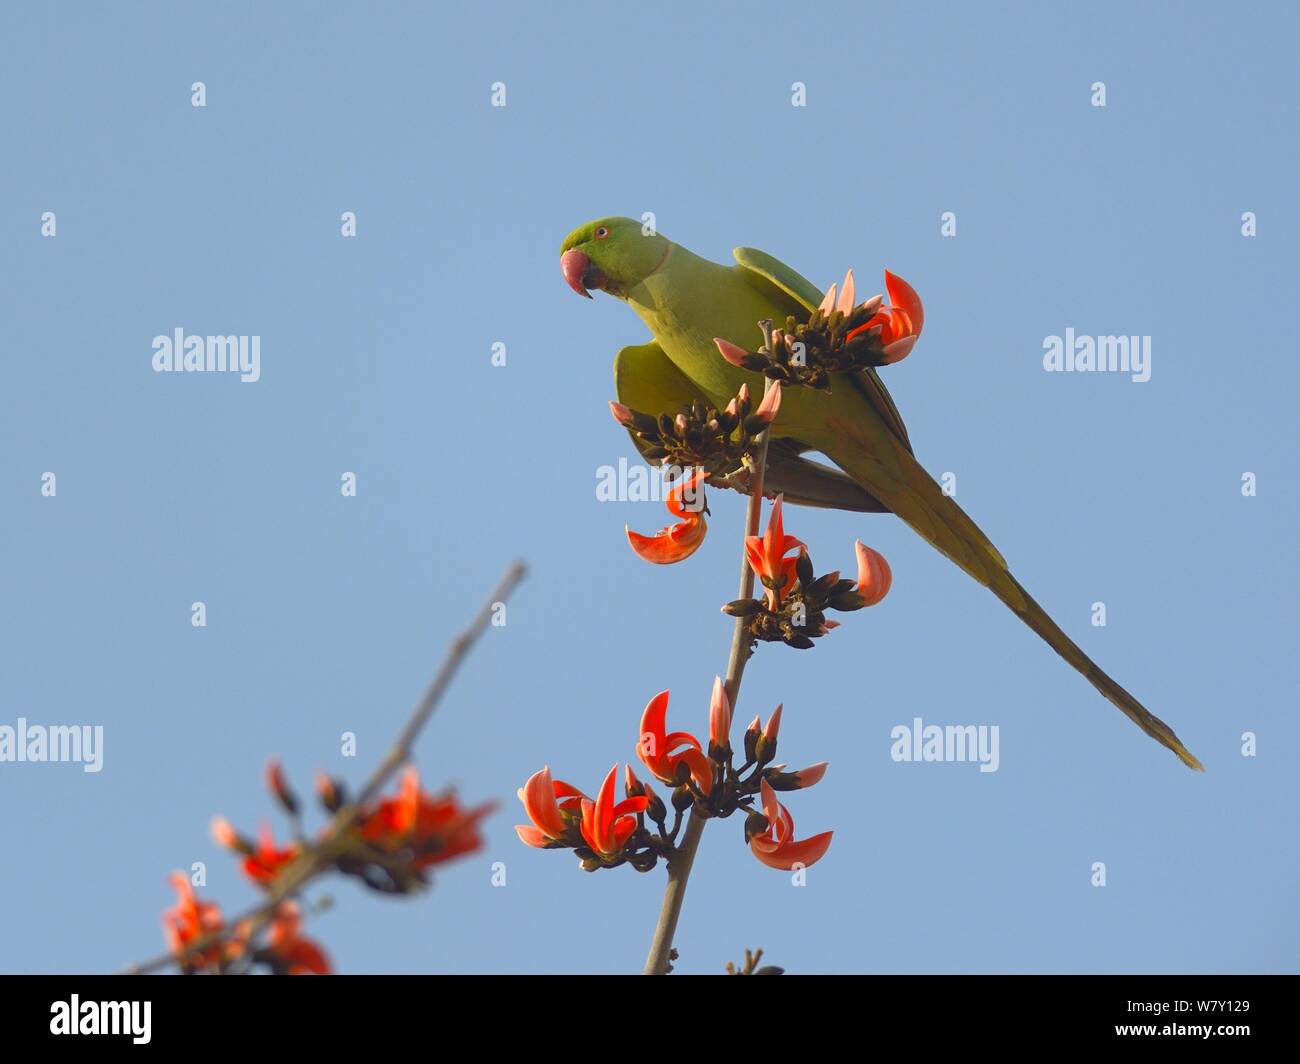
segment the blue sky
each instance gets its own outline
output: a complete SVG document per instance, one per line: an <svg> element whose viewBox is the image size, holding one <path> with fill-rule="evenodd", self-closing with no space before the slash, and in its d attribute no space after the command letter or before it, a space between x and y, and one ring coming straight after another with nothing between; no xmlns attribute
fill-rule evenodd
<svg viewBox="0 0 1300 1064"><path fill-rule="evenodd" d="M597 502L596 469L632 452L606 412L613 352L645 331L615 300L578 301L557 270L561 238L590 217L651 211L667 236L720 261L741 243L764 248L824 285L853 265L868 295L886 265L920 291L928 317L920 345L886 376L926 468L956 474L959 500L1005 553L1018 577L1098 662L1175 728L1209 770L1197 776L1139 732L986 593L892 517L790 510L787 521L822 568L850 567L854 537L876 546L893 564L894 591L805 654L763 646L747 672L739 717L786 704L782 760L832 762L825 781L789 802L801 835L834 828L835 844L800 889L747 854L737 819L707 828L681 922L679 970L712 973L756 944L792 972L1296 971L1297 946L1296 499L1295 350L1297 15L1291 6L1090 5L1074 14L1027 5L669 5L632 14L601 5L491 5L459 13L416 5L10 5L0 75L1 492L6 502L0 566L0 720L104 726L104 771L63 764L0 764L4 971L112 970L157 951L169 870L207 861L209 895L233 912L255 897L206 832L214 812L250 829L273 815L259 778L274 753L304 788L317 766L359 781L382 755L450 639L513 556L532 566L503 627L489 631L417 749L425 780L500 803L481 853L445 870L427 896L389 902L342 883L314 928L344 972L637 971L645 959L664 874L580 873L570 855L528 851L515 840L516 787L543 763L587 789L632 753L640 711L655 691L671 688L673 725L703 731L711 678L724 669L744 507L739 496L713 492L710 537L687 564L652 568L631 555L621 531L664 524L660 504ZM175 330L261 336L260 381L152 372L152 338ZM1001 767L891 762L889 730L918 716L931 723L999 725ZM1151 336L1152 378L1043 372L1043 340L1065 331ZM357 212L358 237L340 237L341 212ZM339 495L342 472L358 474L357 498ZM342 732L357 734L358 757L340 756ZM190 603L202 600L208 627L190 626ZM56 212L57 237L40 236L43 211ZM940 236L942 212L956 212L957 236ZM191 107L192 82L206 83L207 107Z"/></svg>

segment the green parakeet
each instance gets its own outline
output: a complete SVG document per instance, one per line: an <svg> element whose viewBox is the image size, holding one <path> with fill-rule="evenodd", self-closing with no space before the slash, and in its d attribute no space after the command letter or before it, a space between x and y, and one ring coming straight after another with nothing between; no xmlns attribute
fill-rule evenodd
<svg viewBox="0 0 1300 1064"><path fill-rule="evenodd" d="M763 376L734 366L718 352L717 337L755 352L763 343L758 321L808 321L824 294L794 270L759 250L737 247L733 267L710 262L629 218L609 217L578 227L562 242L561 265L564 278L575 291L590 298L589 289L599 289L627 303L649 328L654 342L620 349L614 367L618 400L629 407L653 414L675 410L695 398L722 409L744 383L761 395ZM1203 768L1172 731L1086 656L1014 578L1001 554L955 501L946 495L915 458L902 419L874 368L836 375L829 391L787 386L772 433L768 488L785 492L787 501L857 511L892 512L1004 603L1129 718L1193 769ZM843 473L800 456L810 450L826 454Z"/></svg>

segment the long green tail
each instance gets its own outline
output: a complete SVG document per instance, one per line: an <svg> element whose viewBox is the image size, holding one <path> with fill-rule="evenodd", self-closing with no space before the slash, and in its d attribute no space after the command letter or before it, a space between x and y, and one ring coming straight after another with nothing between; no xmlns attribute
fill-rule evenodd
<svg viewBox="0 0 1300 1064"><path fill-rule="evenodd" d="M1028 626L1141 729L1177 755L1190 768L1203 772L1203 764L1183 746L1174 731L1104 672L1064 632L1014 578L1002 556L975 523L901 446L884 443L889 453L879 460L880 438L870 441L876 448L857 445L867 441L846 439L827 454L842 468L948 558L1000 598Z"/></svg>

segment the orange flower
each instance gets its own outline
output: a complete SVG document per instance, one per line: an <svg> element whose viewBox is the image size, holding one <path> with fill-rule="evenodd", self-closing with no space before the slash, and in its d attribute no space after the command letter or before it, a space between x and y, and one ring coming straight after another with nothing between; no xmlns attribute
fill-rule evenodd
<svg viewBox="0 0 1300 1064"><path fill-rule="evenodd" d="M257 846L245 858L242 864L242 871L255 883L264 887L269 886L282 869L299 855L300 847L293 842L283 848L277 848L271 827L264 824L259 832ZM214 835L218 826L214 823Z"/></svg>
<svg viewBox="0 0 1300 1064"><path fill-rule="evenodd" d="M855 546L858 564L858 580L856 589L865 606L872 606L880 602L888 592L892 583L892 572L885 558L878 552L866 546L859 541L855 541Z"/></svg>
<svg viewBox="0 0 1300 1064"><path fill-rule="evenodd" d="M885 364L892 364L902 360L909 354L921 332L924 318L923 308L917 293L906 281L886 269L884 273L885 285L891 301L890 306L879 306L883 301L878 295L862 305L872 304L879 308L870 320L847 335L846 341L879 325ZM837 298L835 284L827 292L819 309L828 315L833 309L847 315L854 309L855 289L852 270L849 270Z"/></svg>
<svg viewBox="0 0 1300 1064"><path fill-rule="evenodd" d="M790 550L805 547L805 543L784 533L782 510L783 496L779 494L773 503L766 532L763 536L748 536L744 542L749 563L767 590L768 606L774 609L778 607L784 594L796 579L796 559L785 557Z"/></svg>
<svg viewBox="0 0 1300 1064"><path fill-rule="evenodd" d="M653 697L644 710L640 725L641 737L636 750L642 761L656 777L665 783L676 786L681 782L678 778L680 766L685 765L701 791L706 794L711 790L712 772L710 762L702 750L699 741L691 734L684 732L665 733L666 714L670 692L665 690Z"/></svg>
<svg viewBox="0 0 1300 1064"><path fill-rule="evenodd" d="M169 878L178 895L177 905L163 913L164 936L169 951L179 955L192 943L223 928L224 924L220 909L216 904L197 900L188 876L176 871ZM184 960L185 967L201 969L219 964L224 948L222 943L216 942L205 949L201 954L186 956Z"/></svg>
<svg viewBox="0 0 1300 1064"><path fill-rule="evenodd" d="M533 775L517 793L532 824L528 825L517 825L515 829L520 839L527 845L539 848L548 848L560 843L570 831L563 812L581 815L581 803L587 796L577 789L562 781L553 781L548 766Z"/></svg>
<svg viewBox="0 0 1300 1064"><path fill-rule="evenodd" d="M383 800L362 815L361 834L366 840L389 852L411 849L416 853L411 867L420 870L480 848L482 841L478 833L478 822L495 807L495 803L487 803L471 809L462 809L453 793L433 796L420 789L418 771L412 766L403 773L397 796Z"/></svg>
<svg viewBox="0 0 1300 1064"><path fill-rule="evenodd" d="M651 799L646 795L628 798L616 804L614 799L617 770L617 763L607 775L594 803L587 797L580 798L582 836L593 851L604 858L613 858L619 855L637 826L636 814L644 811Z"/></svg>
<svg viewBox="0 0 1300 1064"><path fill-rule="evenodd" d="M302 921L298 903L288 900L277 907L269 926L265 952L276 969L290 975L329 975L333 972L329 959L318 944L300 936Z"/></svg>
<svg viewBox="0 0 1300 1064"><path fill-rule="evenodd" d="M797 842L793 838L794 827L792 818L787 809L777 801L775 792L764 779L760 788L763 812L769 822L766 831L751 837L750 845L755 857L763 864L782 870L791 870L796 864L807 867L819 860L828 850L833 832L826 832Z"/></svg>
<svg viewBox="0 0 1300 1064"><path fill-rule="evenodd" d="M684 479L671 489L666 500L667 510L681 520L649 537L626 529L627 538L634 551L643 559L656 564L669 564L681 561L693 554L702 543L707 531L707 525L704 515L704 498L702 484L707 472L701 468L689 479ZM691 495L691 503L688 509L687 494ZM699 492L697 505L695 493Z"/></svg>

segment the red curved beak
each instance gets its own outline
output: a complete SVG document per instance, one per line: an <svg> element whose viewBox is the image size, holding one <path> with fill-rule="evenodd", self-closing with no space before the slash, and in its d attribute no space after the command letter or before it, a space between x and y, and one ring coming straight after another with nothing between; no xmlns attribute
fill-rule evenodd
<svg viewBox="0 0 1300 1064"><path fill-rule="evenodd" d="M569 287L579 294L587 298L592 298L584 283L584 279L591 268L591 261L585 253L577 249L570 249L561 256L561 267L564 278Z"/></svg>

